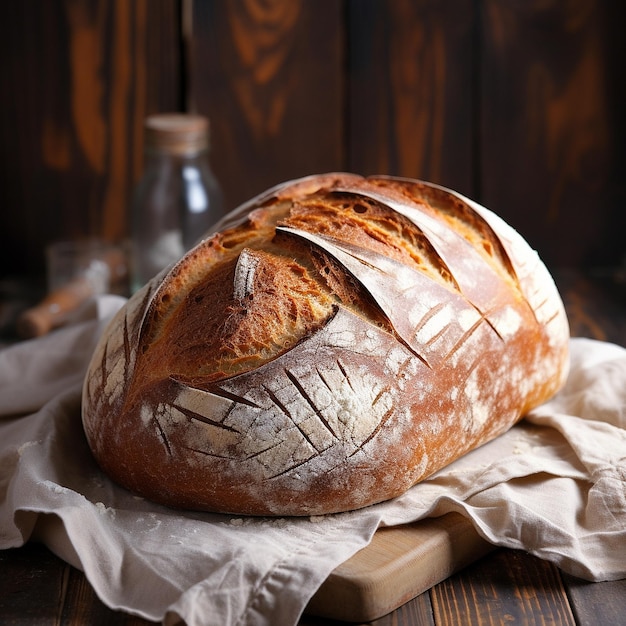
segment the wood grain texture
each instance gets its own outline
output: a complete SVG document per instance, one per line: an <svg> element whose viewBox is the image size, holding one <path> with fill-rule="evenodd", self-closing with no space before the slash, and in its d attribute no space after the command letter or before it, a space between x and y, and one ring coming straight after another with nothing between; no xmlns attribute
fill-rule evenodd
<svg viewBox="0 0 626 626"><path fill-rule="evenodd" d="M177 3L163 1L99 2L92 0L57 1L44 3L29 1L4 5L0 12L0 52L3 60L0 81L0 104L3 114L0 119L0 265L3 274L43 274L43 247L54 239L98 236L111 240L125 237L128 193L142 166L142 119L148 112L179 107L179 15Z"/></svg>
<svg viewBox="0 0 626 626"><path fill-rule="evenodd" d="M600 623L615 624L623 624L626 619L626 579L606 582L599 585L591 583L563 574L563 580L576 620L577 626L595 626Z"/></svg>
<svg viewBox="0 0 626 626"><path fill-rule="evenodd" d="M586 337L602 341L608 341L626 347L626 280L618 273L602 273L586 276L570 271L561 271L556 274L556 283L562 295L568 314L571 335L577 337Z"/></svg>
<svg viewBox="0 0 626 626"><path fill-rule="evenodd" d="M374 620L406 605L412 598L421 598L420 602L406 606L406 612L418 610L425 615L432 615L428 595L424 592L495 548L476 533L470 521L458 514L452 513L441 518L427 519L415 523L378 530L369 545L334 570L313 597L306 609L307 613L330 616L352 622Z"/></svg>
<svg viewBox="0 0 626 626"><path fill-rule="evenodd" d="M463 623L485 626L507 623L530 624L558 624L562 626L574 626L575 622L556 567L520 551L511 552L497 551L434 588L431 592L431 596L436 623L441 626L450 626Z"/></svg>
<svg viewBox="0 0 626 626"><path fill-rule="evenodd" d="M345 626L349 623L357 623L363 626L436 626L433 616L428 591L411 600L394 611L377 619L371 621L347 622L305 614L299 621L298 626Z"/></svg>
<svg viewBox="0 0 626 626"><path fill-rule="evenodd" d="M476 626L512 623L535 624L576 624L580 626L615 626L622 623L626 608L626 581L588 583L566 575L536 576L537 569L551 569L533 557L510 550L498 550L429 591L422 594L391 613L368 623L372 626L445 626L460 624ZM108 609L95 595L81 572L64 563L39 544L28 544L22 548L0 552L0 623L5 624L28 624L76 626L89 625L149 626L152 622ZM299 622L299 626L341 626L344 622L305 614ZM450 585L464 587L467 601L473 606L481 606L480 610L463 612L463 604L449 604L459 598L450 593ZM554 610L564 597L569 603L569 611L564 609L565 622ZM495 596L484 593L486 580L494 581L492 587ZM533 606L533 613L519 613L522 605ZM521 565L523 575L510 576L510 572L518 571ZM552 597L559 598L558 602L546 601ZM442 602L438 597L443 595L447 599Z"/></svg>
<svg viewBox="0 0 626 626"><path fill-rule="evenodd" d="M68 566L50 553L36 544L29 544L19 549L0 551L0 617L0 622L4 624L31 623L50 625L56 623L61 612L67 586ZM33 602L32 589L37 589L38 602ZM14 558L19 553L19 562Z"/></svg>
<svg viewBox="0 0 626 626"><path fill-rule="evenodd" d="M622 34L626 4L595 0L508 2L501 0L322 0L314 3L298 0L173 1L27 0L3 5L0 16L0 276L20 273L43 277L43 246L54 239L94 235L117 239L128 234L125 215L130 187L141 169L142 119L150 112L188 109L210 115L213 125L213 162L230 208L276 182L330 170L396 174L434 181L461 191L495 211L520 230L552 268L619 266L626 256L622 233L626 228L626 83L623 79L626 41ZM183 29L183 6L188 10L192 26Z"/></svg>
<svg viewBox="0 0 626 626"><path fill-rule="evenodd" d="M476 114L476 86L473 81L475 41L473 5L471 1L394 0L382 3L375 0L357 0L349 3L349 122L348 169L363 174L384 173L422 179L442 184L470 195L474 192L474 168L473 121Z"/></svg>
<svg viewBox="0 0 626 626"><path fill-rule="evenodd" d="M585 0L562 2L557 0L509 3L498 0L485 0L481 5L482 49L480 71L480 195L482 202L516 227L537 249L550 266L580 267L617 264L626 250L611 232L624 231L624 147L626 135L623 113L625 103L621 74L624 60L623 34L618 33L615 24L624 23L626 12L624 3L608 3Z"/></svg>
<svg viewBox="0 0 626 626"><path fill-rule="evenodd" d="M194 3L192 44L190 49L191 109L209 116L212 124L213 167L224 188L227 206L233 208L243 201L280 182L312 173L341 169L343 162L343 39L341 3L334 0L320 0L314 3L298 0L236 0L228 3L206 1Z"/></svg>

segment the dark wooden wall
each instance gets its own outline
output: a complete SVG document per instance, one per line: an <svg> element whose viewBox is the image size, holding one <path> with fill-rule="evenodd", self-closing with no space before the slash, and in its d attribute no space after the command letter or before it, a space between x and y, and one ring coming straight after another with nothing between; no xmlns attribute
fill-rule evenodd
<svg viewBox="0 0 626 626"><path fill-rule="evenodd" d="M0 6L0 275L43 274L43 246L54 239L94 235L113 240L125 238L129 191L141 170L142 119L146 114L168 110L190 110L209 115L212 125L212 162L231 207L281 180L331 170L393 174L430 180L466 193L500 214L526 237L551 267L607 267L622 264L626 250L626 95L624 87L626 3L606 0L218 0L21 0Z"/></svg>

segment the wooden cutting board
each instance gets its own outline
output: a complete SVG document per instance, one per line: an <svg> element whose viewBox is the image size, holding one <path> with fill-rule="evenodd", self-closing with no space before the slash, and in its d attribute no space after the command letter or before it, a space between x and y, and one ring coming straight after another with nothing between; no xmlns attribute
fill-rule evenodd
<svg viewBox="0 0 626 626"><path fill-rule="evenodd" d="M401 526L378 529L370 544L334 570L311 600L305 611L309 614L347 621L372 621L392 611L492 550L493 546L480 537L466 518L456 513L452 513L440 518L428 519Z"/></svg>

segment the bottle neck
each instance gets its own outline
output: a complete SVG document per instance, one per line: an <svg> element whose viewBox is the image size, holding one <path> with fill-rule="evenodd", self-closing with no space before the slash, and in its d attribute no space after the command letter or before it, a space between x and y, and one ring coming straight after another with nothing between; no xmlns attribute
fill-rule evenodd
<svg viewBox="0 0 626 626"><path fill-rule="evenodd" d="M170 171L178 171L185 166L201 168L208 167L208 149L184 153L174 153L157 150L146 150L144 154L144 171L151 169L156 169L164 173Z"/></svg>

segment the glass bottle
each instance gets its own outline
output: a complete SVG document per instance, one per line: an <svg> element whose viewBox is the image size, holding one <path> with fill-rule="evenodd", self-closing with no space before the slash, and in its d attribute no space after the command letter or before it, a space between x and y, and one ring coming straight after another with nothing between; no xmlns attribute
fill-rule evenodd
<svg viewBox="0 0 626 626"><path fill-rule="evenodd" d="M189 249L198 242L203 235L224 213L223 198L219 184L210 167L209 160L209 124L206 117L188 114L168 113L150 116L145 120L144 172L134 191L131 205L132 269L131 291L136 291L161 270L179 259Z"/></svg>

